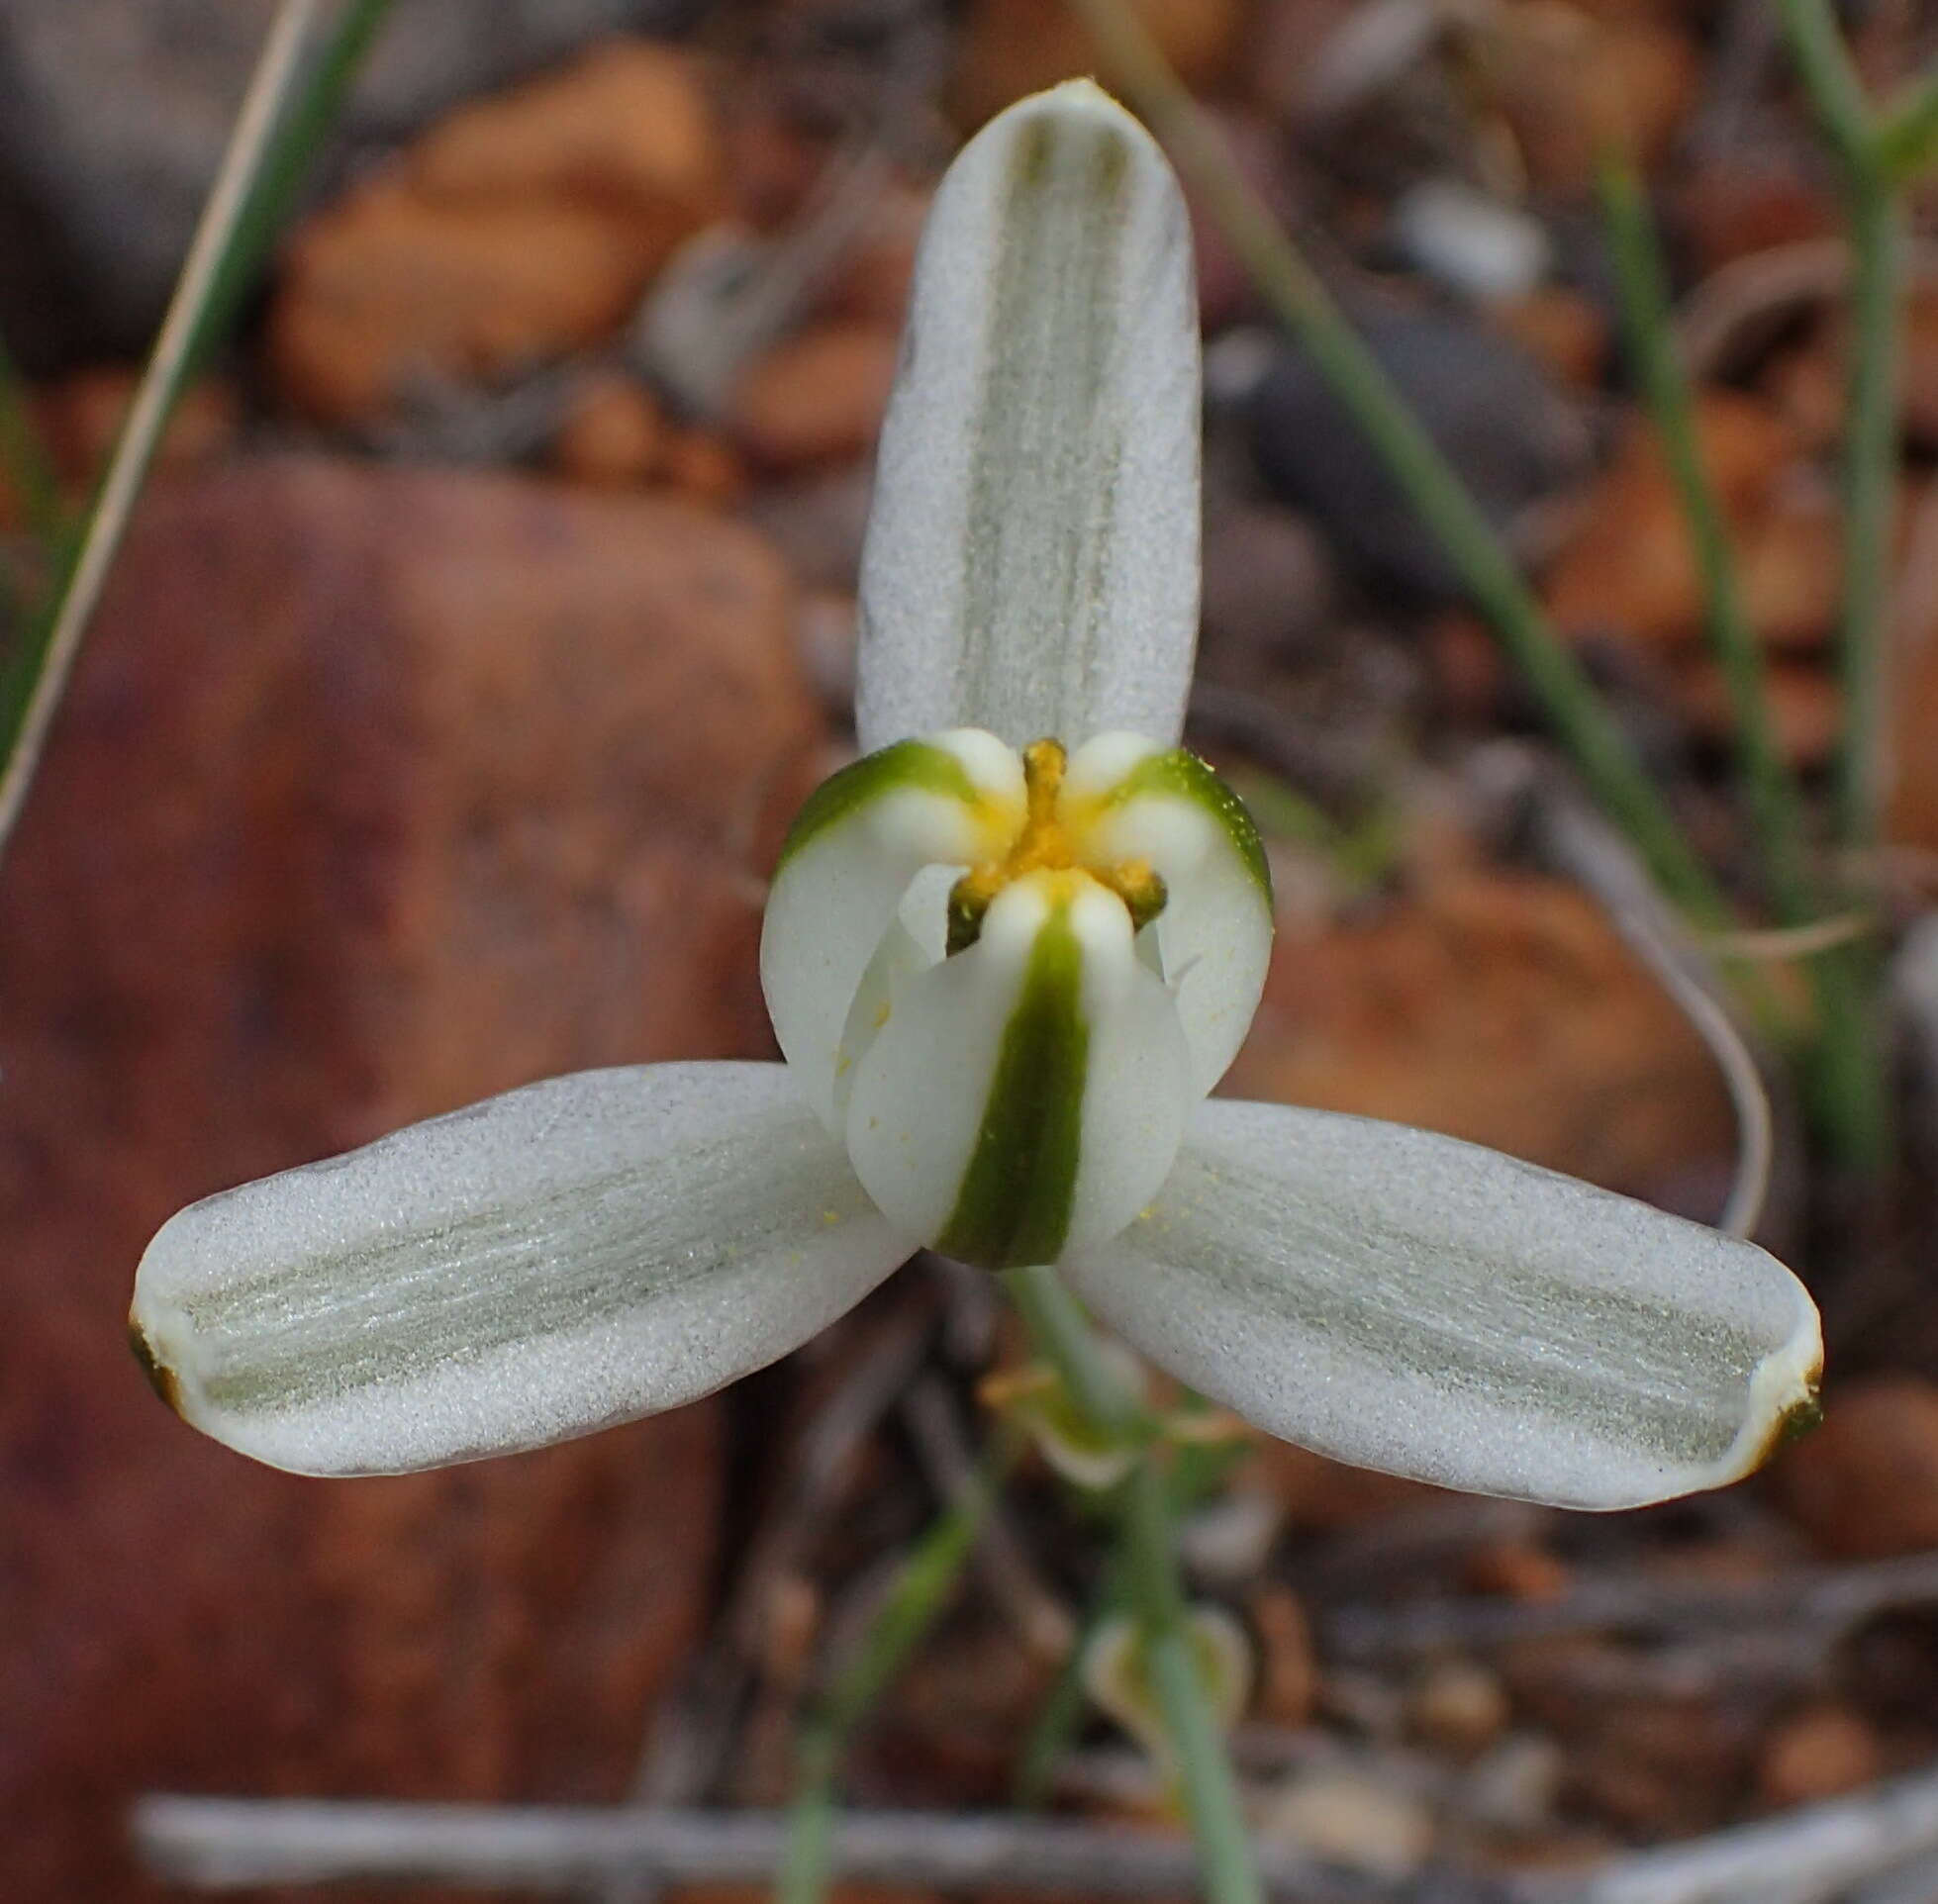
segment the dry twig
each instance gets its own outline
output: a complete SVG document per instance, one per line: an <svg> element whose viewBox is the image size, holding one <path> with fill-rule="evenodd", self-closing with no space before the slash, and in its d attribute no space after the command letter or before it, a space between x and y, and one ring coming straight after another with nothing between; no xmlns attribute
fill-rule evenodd
<svg viewBox="0 0 1938 1904"><path fill-rule="evenodd" d="M140 1855L162 1878L212 1889L398 1878L555 1894L624 1877L653 1885L761 1883L773 1872L781 1851L785 1822L771 1814L236 1799L153 1795L139 1802L132 1825ZM1938 1772L1926 1771L1701 1839L1618 1858L1585 1878L1538 1876L1503 1879L1440 1868L1399 1885L1320 1871L1279 1848L1261 1847L1260 1873L1269 1894L1290 1904L1817 1904L1926 1861L1938 1851ZM834 1827L832 1871L853 1883L934 1890L1138 1899L1188 1895L1194 1885L1194 1853L1185 1839L1013 1814L849 1813Z"/></svg>
<svg viewBox="0 0 1938 1904"><path fill-rule="evenodd" d="M1826 1647L1857 1624L1894 1608L1938 1602L1938 1551L1868 1564L1820 1569L1790 1569L1770 1579L1745 1585L1691 1581L1649 1573L1603 1570L1561 1598L1539 1602L1474 1598L1421 1600L1391 1606L1347 1606L1320 1617L1320 1632L1327 1656L1353 1664L1418 1657L1449 1649L1482 1649L1535 1637L1588 1632L1666 1633L1750 1631L1775 1627L1817 1628Z"/></svg>

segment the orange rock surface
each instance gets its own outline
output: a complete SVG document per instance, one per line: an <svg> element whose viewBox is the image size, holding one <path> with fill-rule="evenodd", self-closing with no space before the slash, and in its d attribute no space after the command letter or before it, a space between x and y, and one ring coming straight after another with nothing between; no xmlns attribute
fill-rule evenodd
<svg viewBox="0 0 1938 1904"><path fill-rule="evenodd" d="M759 868L820 739L820 718L793 663L789 582L758 537L690 507L513 481L291 460L246 462L157 488L137 518L0 889L0 1199L9 1213L0 1284L13 1320L0 1339L0 1487L6 1495L0 1775L12 1898L128 1897L125 1806L144 1788L489 1799L618 1799L653 1701L705 1619L722 1460L715 1403L547 1452L404 1479L318 1483L262 1470L172 1421L145 1389L123 1342L133 1265L154 1225L191 1197L546 1073L607 1063L768 1050L754 965Z"/></svg>

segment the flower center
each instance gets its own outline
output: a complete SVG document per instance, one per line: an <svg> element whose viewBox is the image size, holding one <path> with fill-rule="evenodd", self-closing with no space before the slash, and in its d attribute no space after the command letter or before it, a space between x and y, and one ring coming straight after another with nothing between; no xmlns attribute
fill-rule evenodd
<svg viewBox="0 0 1938 1904"><path fill-rule="evenodd" d="M1162 911L1167 899L1165 884L1145 859L1102 860L1085 851L1092 803L1071 803L1062 797L1068 754L1060 741L1045 737L1029 744L1022 753L1026 803L1022 824L1003 857L978 864L954 884L949 898L947 952L952 955L976 943L991 903L1007 887L1029 874L1062 873L1079 882L1092 882L1114 894L1127 908L1133 931L1143 928Z"/></svg>

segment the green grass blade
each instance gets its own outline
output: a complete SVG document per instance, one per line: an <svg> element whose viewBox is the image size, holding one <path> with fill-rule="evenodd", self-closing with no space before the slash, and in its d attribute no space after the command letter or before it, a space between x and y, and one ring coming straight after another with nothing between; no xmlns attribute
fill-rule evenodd
<svg viewBox="0 0 1938 1904"><path fill-rule="evenodd" d="M109 464L45 609L31 617L0 667L0 851L11 838L92 614L169 417L185 386L232 319L262 258L306 158L332 123L356 62L380 24L387 0L358 0L337 23L303 93L305 61L324 0L281 0L165 319Z"/></svg>
<svg viewBox="0 0 1938 1904"><path fill-rule="evenodd" d="M1678 350L1664 261L1641 180L1628 160L1609 151L1601 158L1599 185L1630 356L1666 456L1696 562L1704 598L1706 633L1724 678L1733 713L1736 764L1750 825L1776 911L1787 925L1807 922L1816 912L1806 872L1801 796L1776 738L1763 650L1749 621L1725 518L1702 458L1694 395Z"/></svg>

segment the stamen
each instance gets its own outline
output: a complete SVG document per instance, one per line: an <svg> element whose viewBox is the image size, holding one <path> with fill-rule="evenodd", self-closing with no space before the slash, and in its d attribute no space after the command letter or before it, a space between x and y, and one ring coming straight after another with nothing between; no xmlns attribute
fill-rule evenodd
<svg viewBox="0 0 1938 1904"><path fill-rule="evenodd" d="M1060 805L1068 757L1062 742L1046 737L1031 743L1021 752L1027 803L1022 826L1002 859L975 867L956 883L949 896L946 949L950 956L977 943L989 904L1002 890L1022 875L1040 871L1075 871L1094 879L1124 902L1136 931L1162 911L1167 896L1163 880L1141 859L1111 866L1092 866L1080 856Z"/></svg>
<svg viewBox="0 0 1938 1904"><path fill-rule="evenodd" d="M1133 931L1140 930L1161 913L1167 902L1168 892L1164 881L1145 860L1139 859L1097 871L1095 876L1123 901L1130 914Z"/></svg>
<svg viewBox="0 0 1938 1904"><path fill-rule="evenodd" d="M1045 737L1029 744L1023 751L1023 764L1028 806L1025 834L1052 827L1056 824L1055 810L1067 767L1067 753L1062 743L1053 738Z"/></svg>

